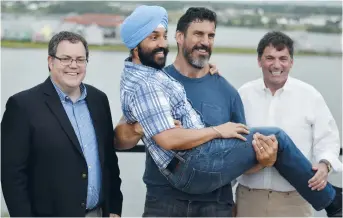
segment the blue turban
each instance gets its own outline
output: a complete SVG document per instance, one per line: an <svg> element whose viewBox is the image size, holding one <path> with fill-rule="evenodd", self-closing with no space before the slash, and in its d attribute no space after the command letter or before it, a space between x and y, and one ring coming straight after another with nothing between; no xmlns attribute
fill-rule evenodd
<svg viewBox="0 0 343 218"><path fill-rule="evenodd" d="M124 21L121 26L120 33L123 43L130 49L134 48L142 41L147 37L161 24L166 30L168 25L168 16L167 12L163 7L157 6L149 6L143 5L136 8L131 15L127 17Z"/></svg>

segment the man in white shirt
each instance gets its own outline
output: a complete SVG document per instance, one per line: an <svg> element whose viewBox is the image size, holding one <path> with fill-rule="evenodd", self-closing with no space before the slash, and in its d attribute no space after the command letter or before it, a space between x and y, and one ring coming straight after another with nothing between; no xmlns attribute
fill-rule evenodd
<svg viewBox="0 0 343 218"><path fill-rule="evenodd" d="M293 39L280 32L268 32L261 40L258 45L258 64L262 68L263 78L244 84L239 90L244 106L248 126L277 126L284 130L292 139L307 158L313 161L313 170L317 171L315 175L309 182L309 187L315 191L323 189L327 183L328 174L332 171L341 171L342 165L338 158L339 156L340 142L338 129L334 119L321 94L312 86L289 76L289 72L293 64ZM293 186L282 177L274 167L262 168L259 172L245 174L238 178L239 185L236 192L237 202L237 216L260 216L264 217L271 216L299 217L312 216L312 207L298 194ZM342 192L341 188L336 187L336 191Z"/></svg>

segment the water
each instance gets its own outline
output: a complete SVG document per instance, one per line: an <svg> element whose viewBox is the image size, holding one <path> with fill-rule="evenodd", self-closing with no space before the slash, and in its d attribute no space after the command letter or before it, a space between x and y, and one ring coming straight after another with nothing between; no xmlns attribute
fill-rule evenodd
<svg viewBox="0 0 343 218"><path fill-rule="evenodd" d="M45 80L48 76L47 57L47 51L43 49L39 50L27 49L28 50L10 49L2 49L1 68L1 117L8 97L20 91L31 87ZM291 75L311 84L321 92L329 107L338 125L341 133L342 129L342 62L340 57L316 57L302 56L300 57L295 57L294 64ZM102 90L108 95L111 107L114 124L119 121L121 114L119 95L119 84L121 72L123 68L123 61L127 57L127 53L123 52L106 52L94 51L90 53L90 61L87 70L86 82ZM257 64L257 60L255 55L219 54L213 54L210 62L216 64L221 74L232 84L237 88L246 82L261 77L261 71ZM176 55L175 53L170 53L168 57L168 64L172 63Z"/></svg>
<svg viewBox="0 0 343 218"><path fill-rule="evenodd" d="M216 30L215 46L220 47L231 47L256 48L259 41L267 31L271 31L266 29L255 29L243 27L228 27L218 26ZM342 35L340 34L311 33L303 31L283 31L288 35L295 41L295 49L307 50L307 49L319 51L332 52L341 52L342 43L341 39ZM168 26L168 33L169 43L172 45L176 45L175 37L176 25L172 24Z"/></svg>
<svg viewBox="0 0 343 218"><path fill-rule="evenodd" d="M255 29L244 27L227 27L219 25L216 30L215 46L220 47L232 47L255 48L260 40L266 32L271 30L265 29ZM342 43L341 40L341 34L336 34L314 33L302 31L285 31L285 33L292 37L295 42L295 49L308 50L314 50L324 52L341 52ZM7 32L4 30L8 30L11 32L16 32L21 31L24 38L26 32L27 37L29 37L31 31L39 32L43 27L45 25L51 26L52 29L59 31L60 17L46 17L36 20L36 17L28 16L22 16L19 21L10 19L6 19L2 20L1 24L2 33ZM169 24L168 29L168 36L170 45L176 45L175 36L176 24ZM68 29L67 24L65 27Z"/></svg>
<svg viewBox="0 0 343 218"><path fill-rule="evenodd" d="M1 117L2 117L7 99L12 95L18 92L43 82L48 77L47 58L47 50L29 49L2 49L1 56ZM311 84L321 92L329 107L339 127L340 133L342 132L342 62L341 57L315 57L303 56L301 57L295 57L293 69L291 73L293 77L298 78ZM111 109L114 125L118 122L121 116L121 112L119 96L119 84L124 60L128 54L124 52L109 52L91 51L85 82L95 86L107 94L110 102ZM121 172L121 177L123 181L122 190L124 195L123 216L141 216L143 211L145 188L142 178L144 169L145 157L143 153L118 153ZM221 74L237 88L246 82L257 78L261 76L261 72L257 64L256 55L218 54L212 54L211 62L217 65ZM341 186L342 183L341 174L334 174L329 178L333 183ZM172 63L176 55L175 53L169 53L168 64ZM323 212L315 214L317 216L324 216Z"/></svg>

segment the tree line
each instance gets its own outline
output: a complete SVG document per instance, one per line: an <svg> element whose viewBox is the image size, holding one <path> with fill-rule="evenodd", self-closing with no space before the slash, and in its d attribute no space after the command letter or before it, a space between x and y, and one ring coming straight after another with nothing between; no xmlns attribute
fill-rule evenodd
<svg viewBox="0 0 343 218"><path fill-rule="evenodd" d="M148 1L142 2L143 1L129 2L115 2L123 5L128 4L140 4L155 5L157 4L164 7L168 10L178 10L183 9L184 5L191 6L204 6L213 8L215 10L220 10L228 7L238 9L254 9L261 8L266 13L305 15L335 15L342 16L342 7L317 6L297 5L289 3L284 5L278 4L252 4L248 2L234 3L236 2L183 2L181 3L173 1ZM130 12L123 11L119 8L108 6L112 2L102 1L89 1L85 2L79 1L62 1L57 4L51 4L49 7L41 8L32 13L42 14L56 14L79 13L105 13L125 15ZM7 6L6 1L1 1L1 6L2 12L23 13L31 13L33 12L27 8L27 4L37 3L38 4L43 1L13 2L11 7Z"/></svg>

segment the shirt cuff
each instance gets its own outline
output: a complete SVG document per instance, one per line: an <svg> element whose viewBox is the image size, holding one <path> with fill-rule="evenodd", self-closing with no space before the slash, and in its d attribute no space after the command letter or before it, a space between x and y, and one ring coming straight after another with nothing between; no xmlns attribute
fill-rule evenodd
<svg viewBox="0 0 343 218"><path fill-rule="evenodd" d="M319 161L324 159L328 161L331 164L333 171L338 172L342 172L342 162L340 161L338 156L331 154L320 154L322 155L317 155L319 156L315 159L317 159L317 163L319 163Z"/></svg>

